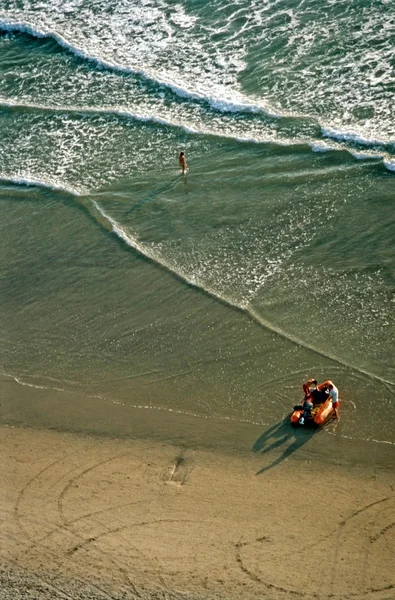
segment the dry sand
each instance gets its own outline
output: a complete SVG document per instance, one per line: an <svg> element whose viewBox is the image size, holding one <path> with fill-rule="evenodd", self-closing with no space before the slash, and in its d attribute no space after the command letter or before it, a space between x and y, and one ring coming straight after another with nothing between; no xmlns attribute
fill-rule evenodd
<svg viewBox="0 0 395 600"><path fill-rule="evenodd" d="M149 599L253 599L257 598L314 600L347 598L381 600L395 598L395 478L393 469L375 465L358 465L356 460L331 462L321 457L312 458L305 448L284 458L283 449L265 445L264 436L255 440L254 453L251 445L242 455L155 440L151 441L131 437L123 439L5 426L0 429L1 448L0 491L0 599Z"/></svg>

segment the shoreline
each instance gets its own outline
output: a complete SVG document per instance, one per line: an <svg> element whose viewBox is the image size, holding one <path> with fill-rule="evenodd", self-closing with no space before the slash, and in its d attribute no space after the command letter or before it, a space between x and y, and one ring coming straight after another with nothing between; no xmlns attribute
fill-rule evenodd
<svg viewBox="0 0 395 600"><path fill-rule="evenodd" d="M305 600L344 599L348 598L388 600L395 588L391 565L395 562L395 450L391 447L370 448L369 461L359 445L321 431L311 436L303 430L291 437L285 423L264 427L226 421L199 419L173 413L155 415L142 411L124 411L124 407L111 416L118 425L118 433L100 433L101 422L93 420L92 406L78 406L78 397L27 389L19 401L26 406L27 396L31 399L30 408L16 424L17 403L14 389L7 390L14 401L14 423L3 424L12 411L3 390L2 398L1 453L0 599L40 598L86 598L196 600L232 600L237 598L283 600L296 596ZM72 415L80 429L72 433L60 430ZM26 427L28 412L31 423Z"/></svg>
<svg viewBox="0 0 395 600"><path fill-rule="evenodd" d="M230 418L190 414L165 408L152 408L148 405L137 408L105 398L88 396L73 392L20 385L14 379L2 379L0 398L0 427L16 427L92 436L107 439L139 439L202 450L215 451L223 454L249 457L253 452L269 458L261 466L272 468L291 457L320 461L331 464L357 465L368 468L395 468L395 445L374 440L354 439L341 434L342 422L346 422L347 417L342 415L339 424L332 421L317 429L292 427L289 422L290 413L273 421L268 414L268 422L259 424Z"/></svg>

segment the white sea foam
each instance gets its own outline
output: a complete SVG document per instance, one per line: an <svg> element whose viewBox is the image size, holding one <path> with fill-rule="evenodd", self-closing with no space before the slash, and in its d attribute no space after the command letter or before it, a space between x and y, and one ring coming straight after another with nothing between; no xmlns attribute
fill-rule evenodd
<svg viewBox="0 0 395 600"><path fill-rule="evenodd" d="M189 134L219 137L223 139L232 140L242 143L255 144L272 144L285 147L296 147L301 145L301 141L294 138L283 138L273 135L259 135L255 137L249 136L241 136L231 131L222 131L214 128L210 129L203 126L187 126L184 122L173 121L157 114L149 114L139 113L122 107L100 106L102 107L78 106L47 105L24 102L17 102L0 97L0 106L46 112L63 115L66 113L91 116L92 115L117 116L143 123L152 123L161 126L179 129ZM53 178L49 179L33 176L16 176L6 174L2 178L6 180L27 185L40 185L75 195L87 193L90 189L83 187L77 188L66 185ZM384 155L375 151L358 152L347 147L340 147L336 143L332 146L323 141L319 140L312 142L305 142L314 152L341 151L348 151L356 160L374 160L383 159ZM388 170L394 171L393 160L387 158L384 163ZM169 117L174 116L169 113Z"/></svg>
<svg viewBox="0 0 395 600"><path fill-rule="evenodd" d="M43 179L32 176L17 176L2 174L0 172L0 181L5 183L9 183L17 185L28 186L34 186L46 188L51 189L55 191L60 191L75 196L79 196L83 190L77 191L77 189L66 186L57 182L52 179L51 180Z"/></svg>
<svg viewBox="0 0 395 600"><path fill-rule="evenodd" d="M216 420L245 423L258 426L269 425L265 422L234 418L227 416L212 416L166 407L152 405L128 404L110 397L95 393L87 393L85 388L84 393L85 397L100 399L115 405L126 406L133 409L159 411L173 413L197 418L210 420L214 419ZM6 373L1 373L2 376L8 377L18 384L22 386L43 390L63 392L74 395L81 395L81 389L70 389L66 387L57 387L53 385L39 385L26 381L23 375L17 375ZM62 384L62 379L58 381ZM68 384L67 380L63 383ZM78 382L72 382L78 385ZM53 379L49 377L47 379Z"/></svg>
<svg viewBox="0 0 395 600"><path fill-rule="evenodd" d="M358 160L378 160L383 158L383 154L371 151L372 152L358 152L351 150L350 149L350 154L355 158Z"/></svg>
<svg viewBox="0 0 395 600"><path fill-rule="evenodd" d="M146 114L134 112L124 108L118 108L102 106L102 107L45 105L11 101L0 97L0 106L15 108L25 108L31 110L64 114L65 113L75 113L79 115L113 115L121 117L125 117L135 121L155 123L159 125L183 129L186 133L195 134L203 134L210 135L210 131L202 130L163 118L153 114Z"/></svg>
<svg viewBox="0 0 395 600"><path fill-rule="evenodd" d="M234 90L226 90L228 95L231 94L232 98L211 96L206 94L181 85L171 78L169 75L165 78L153 70L143 69L136 66L127 66L115 61L106 60L99 56L92 54L88 51L75 45L58 33L49 29L40 29L27 23L14 21L0 20L0 29L5 31L26 33L37 38L52 38L62 47L79 57L93 62L102 67L122 73L126 73L136 75L140 75L160 86L164 86L170 89L180 97L206 102L213 108L220 112L245 112L256 113L263 112L273 117L281 116L266 105L252 102L240 93Z"/></svg>
<svg viewBox="0 0 395 600"><path fill-rule="evenodd" d="M111 230L130 247L138 251L142 255L171 272L185 281L189 284L204 288L198 284L194 278L178 269L175 265L171 265L165 261L163 257L160 253L156 252L154 248L140 243L136 237L132 235L130 231L126 231L125 228L102 209L96 201L91 201L96 210L107 222L111 226ZM217 297L220 297L216 294Z"/></svg>
<svg viewBox="0 0 395 600"><path fill-rule="evenodd" d="M247 112L264 115L281 120L281 117L290 117L285 110L281 113L259 103L252 102L249 98L241 94L237 90L218 86L213 87L211 95L191 89L174 81L170 76L163 77L158 75L154 70L130 67L110 60L106 60L75 44L70 42L62 35L52 29L34 26L26 22L7 20L2 19L0 23L0 28L9 31L25 32L38 38L51 37L60 45L81 58L91 61L108 69L120 72L138 74L142 75L159 86L166 86L179 96L204 102L217 111L225 113L240 112ZM241 135L235 130L219 130L215 127L211 128L197 123L190 124L180 121L174 121L170 112L168 116L155 113L150 114L136 111L121 107L104 107L100 108L80 107L61 107L51 106L51 110L74 110L91 114L115 114L144 122L155 122L163 125L182 128L185 132L194 134L215 135L244 142L259 143L274 143L282 145L293 145L297 143L308 143L314 152L324 152L335 148L320 140L310 141L284 138L275 131L266 130L262 125L252 136L246 130L246 135ZM392 143L389 139L379 138L374 137L370 138L357 131L336 129L329 126L322 126L322 133L324 137L348 144L354 143L375 148ZM224 98L215 97L221 88L224 93ZM13 104L3 98L3 106ZM365 157L361 154L354 154L355 158L360 159ZM159 107L155 105L153 111L158 111ZM298 115L294 112L292 117L297 119ZM367 154L365 158L374 158Z"/></svg>
<svg viewBox="0 0 395 600"><path fill-rule="evenodd" d="M390 171L395 172L395 159L385 159L383 162L385 167Z"/></svg>
<svg viewBox="0 0 395 600"><path fill-rule="evenodd" d="M319 141L315 142L308 143L311 148L313 152L325 152L329 151L334 150L334 148L325 142Z"/></svg>
<svg viewBox="0 0 395 600"><path fill-rule="evenodd" d="M304 115L319 122L323 114L328 114L328 125L335 128L341 116L348 115L350 131L338 132L344 142L369 140L371 131L373 143L393 136L390 96L393 85L390 64L393 56L392 31L395 23L394 12L386 11L384 20L382 3L375 3L363 8L357 3L341 14L329 4L325 14L315 9L314 2L307 0L291 10L286 0L275 0L262 3L258 0L240 0L223 8L219 1L217 14L207 15L207 11L196 6L167 4L157 0L109 0L105 5L86 6L75 0L41 0L38 4L32 0L25 0L20 8L12 6L0 11L4 29L27 32L38 37L50 36L69 51L116 71L143 75L155 84L168 87L181 97L206 103L217 111L227 113L238 112L263 113L273 117ZM250 97L243 85L247 66L254 68L254 76L247 75L249 85L255 81L256 95ZM338 51L338 39L343 39L342 52ZM251 51L257 62L251 65ZM263 59L258 55L261 47Z"/></svg>
<svg viewBox="0 0 395 600"><path fill-rule="evenodd" d="M277 138L268 135L259 137L243 137L238 135L204 127L193 126L162 117L155 114L145 114L119 107L103 106L99 107L79 106L47 105L23 102L20 101L16 102L0 97L0 106L15 108L22 108L45 112L50 112L62 114L67 113L75 113L79 115L97 115L126 117L131 120L146 123L153 123L164 126L173 128L182 129L185 133L219 137L244 143L266 144L271 143L282 146L286 146L301 145L297 139Z"/></svg>
<svg viewBox="0 0 395 600"><path fill-rule="evenodd" d="M346 142L357 143L361 145L372 147L373 146L385 146L389 144L393 143L393 140L380 138L371 138L367 137L356 131L348 130L343 131L334 129L330 127L321 127L323 137L325 137L337 140Z"/></svg>

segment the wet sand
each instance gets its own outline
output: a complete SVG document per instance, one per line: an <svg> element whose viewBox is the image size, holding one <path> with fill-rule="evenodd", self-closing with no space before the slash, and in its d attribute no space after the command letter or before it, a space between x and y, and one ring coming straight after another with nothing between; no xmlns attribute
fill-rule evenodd
<svg viewBox="0 0 395 600"><path fill-rule="evenodd" d="M375 445L365 461L357 444L326 432L293 431L286 422L263 427L214 420L210 421L166 413L154 419L142 410L128 416L117 415L125 430L118 436L100 435L92 426L89 433L73 433L45 429L24 427L11 412L10 398L15 396L15 386L4 381L2 399L1 458L0 598L26 598L169 599L298 598L305 599L348 598L386 600L395 595L395 453L392 447ZM68 398L24 388L23 394L40 394L49 419ZM88 410L85 425L80 410L80 430L88 429ZM75 397L69 397L69 411L79 403ZM39 403L33 404L39 421Z"/></svg>

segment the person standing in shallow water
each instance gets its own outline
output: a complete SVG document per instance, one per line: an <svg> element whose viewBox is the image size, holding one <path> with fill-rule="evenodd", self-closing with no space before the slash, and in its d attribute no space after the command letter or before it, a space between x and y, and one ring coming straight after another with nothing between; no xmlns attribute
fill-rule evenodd
<svg viewBox="0 0 395 600"><path fill-rule="evenodd" d="M185 174L187 170L187 165L184 152L180 152L179 159L179 164L181 168L182 172L182 174Z"/></svg>

